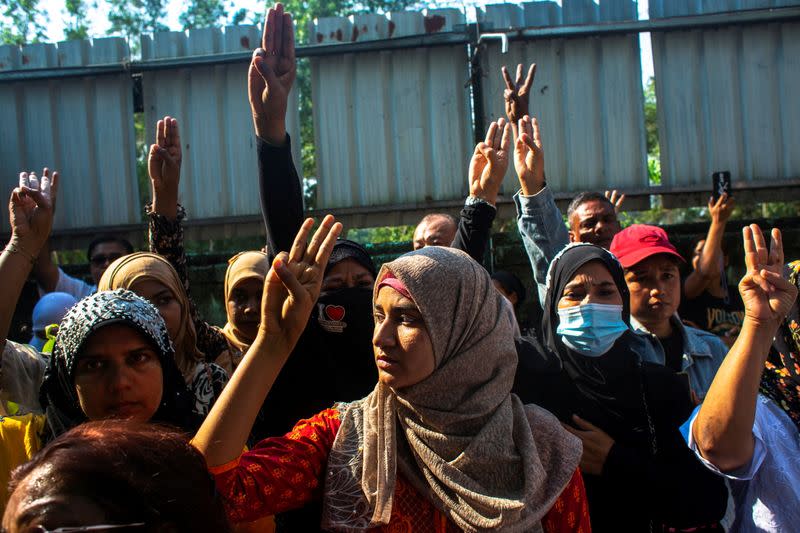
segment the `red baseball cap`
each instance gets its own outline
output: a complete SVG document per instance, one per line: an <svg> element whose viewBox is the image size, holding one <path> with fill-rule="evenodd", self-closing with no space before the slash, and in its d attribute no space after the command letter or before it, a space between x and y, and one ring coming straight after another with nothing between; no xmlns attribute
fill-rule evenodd
<svg viewBox="0 0 800 533"><path fill-rule="evenodd" d="M615 235L610 246L610 250L618 259L624 268L628 268L653 255L664 253L672 255L685 262L674 246L669 240L665 231L659 227L640 224L635 224L626 228Z"/></svg>

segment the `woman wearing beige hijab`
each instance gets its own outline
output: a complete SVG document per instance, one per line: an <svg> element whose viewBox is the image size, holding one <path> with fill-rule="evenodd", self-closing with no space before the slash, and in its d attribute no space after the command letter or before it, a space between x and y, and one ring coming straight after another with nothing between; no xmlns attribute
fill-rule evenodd
<svg viewBox="0 0 800 533"><path fill-rule="evenodd" d="M440 247L428 247L405 255L381 268L374 292L375 322L373 345L380 380L371 394L359 401L334 406L299 424L286 436L267 438L245 453L242 449L259 404L283 362L251 350L247 354L193 442L207 458L232 522L244 522L297 507L319 498L323 503L323 529L345 531L367 530L392 531L590 531L583 483L577 468L581 453L580 441L565 431L551 414L533 405L526 406L511 392L517 360L511 315L484 268L461 251ZM235 407L237 417L223 416ZM268 308L273 294L266 292ZM294 259L304 254L293 249Z"/></svg>
<svg viewBox="0 0 800 533"><path fill-rule="evenodd" d="M219 355L215 361L231 375L256 337L260 319L260 307L264 281L270 265L267 254L259 251L246 251L235 255L229 260L224 282L224 297L226 308L227 322L221 331L228 343L228 349Z"/></svg>
<svg viewBox="0 0 800 533"><path fill-rule="evenodd" d="M150 301L158 310L166 323L167 329L175 349L175 359L188 387L195 395L194 411L200 415L206 415L228 380L227 372L217 365L207 363L204 354L197 348L197 335L194 323L191 319L191 303L176 271L166 259L159 255L147 252L137 252L118 259L109 266L98 284L98 291L121 289L127 289Z"/></svg>

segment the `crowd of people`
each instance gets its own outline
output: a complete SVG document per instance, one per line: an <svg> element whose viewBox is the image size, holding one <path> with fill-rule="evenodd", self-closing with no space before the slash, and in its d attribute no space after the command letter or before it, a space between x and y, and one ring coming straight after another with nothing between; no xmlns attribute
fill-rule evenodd
<svg viewBox="0 0 800 533"><path fill-rule="evenodd" d="M140 530L147 531L515 531L574 532L793 531L800 522L800 337L798 302L800 261L785 264L780 230L772 229L769 243L757 225L743 227L745 273L736 290L728 283L722 237L735 203L727 194L709 201L710 228L687 263L660 227L619 223L625 195L587 191L573 198L564 221L545 179L544 145L538 121L527 112L536 66L512 78L504 66L506 116L494 121L470 157L468 197L459 218L436 212L424 217L414 232L413 251L377 268L363 246L341 237L342 225L331 216L304 220L302 198L285 125L288 96L296 76L293 18L278 4L267 12L261 46L254 51L248 74L267 247L231 256L222 289L228 321L222 327L206 322L192 301L183 236L184 208L177 202L182 162L179 122L171 116L158 121L148 159L153 201L148 205L149 251L136 253L125 239L101 237L88 247L93 284L69 277L51 261L48 242L60 184L58 172L22 172L8 204L12 235L0 258L0 340L0 508L3 532ZM521 187L514 197L519 231L532 267L535 295L511 272L488 272L481 262L489 242L499 191L509 165L513 165ZM28 276L35 278L42 296L33 313L33 337L27 345L6 339L16 304ZM520 328L516 312L534 303L542 306L542 323Z"/></svg>

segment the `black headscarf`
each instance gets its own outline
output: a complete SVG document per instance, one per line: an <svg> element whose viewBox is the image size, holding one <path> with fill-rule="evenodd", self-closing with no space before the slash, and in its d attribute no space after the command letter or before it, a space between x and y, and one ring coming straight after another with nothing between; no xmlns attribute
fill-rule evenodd
<svg viewBox="0 0 800 533"><path fill-rule="evenodd" d="M151 421L169 423L191 432L199 427L200 420L191 413L194 397L188 390L174 360L174 351L164 322L157 310L149 302L130 291L123 289L118 290L98 292L81 300L68 311L61 323L40 391L40 401L46 412L50 438L55 437L87 420L80 406L74 383L74 373L82 348L89 337L100 328L112 324L123 324L141 333L152 345L159 357L163 378L163 390L161 403Z"/></svg>
<svg viewBox="0 0 800 533"><path fill-rule="evenodd" d="M564 372L572 383L578 396L572 403L576 414L605 430L616 440L626 440L633 439L650 444L652 437L650 429L651 423L644 394L640 358L632 349L631 343L636 340L632 331L626 332L619 338L608 352L598 357L588 357L567 347L556 332L559 323L558 304L566 285L572 280L579 269L591 261L600 261L608 270L622 298L622 320L630 324L630 298L622 267L615 257L605 249L591 244L580 243L567 246L551 263L547 278L547 293L544 305L543 334L546 346L558 355L562 362Z"/></svg>
<svg viewBox="0 0 800 533"><path fill-rule="evenodd" d="M375 277L377 273L375 265L371 257L365 248L357 242L346 239L338 238L327 263L325 273L327 274L335 265L344 260L348 259L352 259L365 268Z"/></svg>
<svg viewBox="0 0 800 533"><path fill-rule="evenodd" d="M592 261L599 261L607 268L622 297L623 304L622 319L629 323L629 294L621 265L610 252L589 243L569 246L553 260L549 269L543 328L546 346L559 355L563 368L558 380L546 379L550 393L543 407L563 410L559 417L563 420L574 413L608 433L616 442L608 455L602 476L584 475L593 527L598 532L619 530L620 513L625 513L626 527L632 531L645 531L661 524L683 528L701 526L714 522L723 515L727 499L727 490L722 479L706 469L686 445L677 428L690 415L692 408L687 380L665 366L641 361L641 354L651 347L648 340L630 330L622 334L609 351L598 357L588 357L568 348L555 332L559 323L557 308L565 286L572 280L579 268ZM694 505L684 506L685 501L692 501ZM632 484L631 476L639 478Z"/></svg>

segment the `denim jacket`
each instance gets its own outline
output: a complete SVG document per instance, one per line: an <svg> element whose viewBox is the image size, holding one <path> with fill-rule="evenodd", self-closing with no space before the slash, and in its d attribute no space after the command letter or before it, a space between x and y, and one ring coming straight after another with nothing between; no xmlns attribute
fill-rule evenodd
<svg viewBox="0 0 800 533"><path fill-rule="evenodd" d="M671 318L672 325L680 331L683 338L683 351L681 371L688 373L690 380L690 385L695 394L702 400L705 396L717 371L728 352L727 346L715 334L683 325L676 315ZM632 316L631 323L635 332L651 341L653 349L646 352L644 360L665 365L665 353L659 340Z"/></svg>
<svg viewBox="0 0 800 533"><path fill-rule="evenodd" d="M525 196L518 192L513 197L517 212L517 225L532 267L534 279L537 284L540 302L544 304L546 293L546 278L550 263L555 256L569 243L569 235L560 211L556 205L551 190L546 186L535 195Z"/></svg>
<svg viewBox="0 0 800 533"><path fill-rule="evenodd" d="M546 277L550 262L569 241L568 231L549 188L545 187L535 195L525 196L519 192L513 196L517 210L517 225L532 267L534 279L538 287L540 300L543 304L546 294ZM688 373L692 389L700 398L704 397L728 349L718 337L710 333L682 325L679 320L674 319L674 324L682 331L684 351L682 369ZM631 317L633 329L649 342L637 350L643 360L661 364L665 364L665 354L660 342L656 337L645 330L643 326Z"/></svg>

